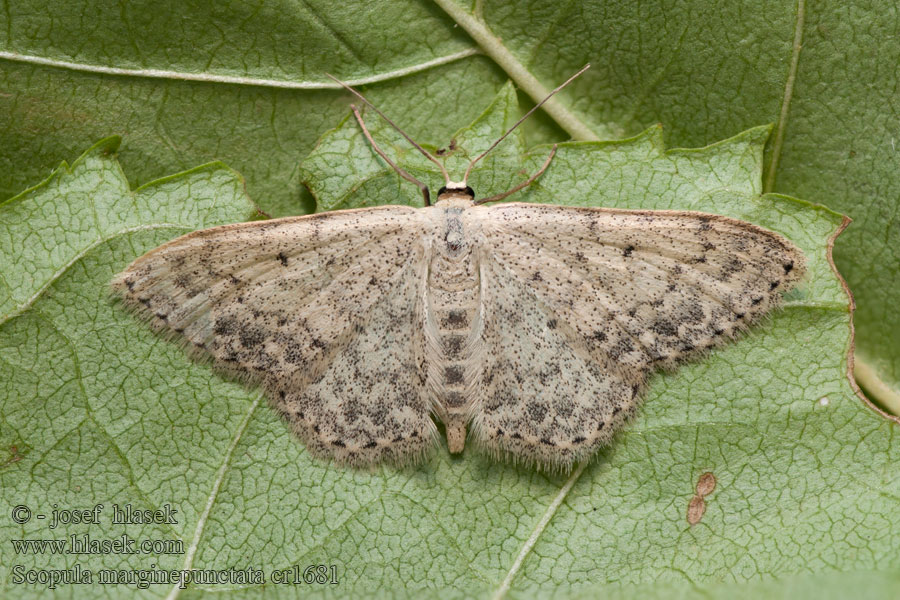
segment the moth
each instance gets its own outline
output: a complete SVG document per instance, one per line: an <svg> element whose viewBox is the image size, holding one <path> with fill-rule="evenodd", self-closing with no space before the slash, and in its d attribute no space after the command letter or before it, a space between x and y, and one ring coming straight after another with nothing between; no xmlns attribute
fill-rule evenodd
<svg viewBox="0 0 900 600"><path fill-rule="evenodd" d="M556 147L538 172L504 194L480 200L466 182L473 166L514 129L515 125L470 164L461 181L453 182L441 163L397 128L403 136L442 170L445 182L432 206L428 188L390 160L372 139L356 106L352 110L373 149L403 177L421 188L425 207L383 206L214 227L183 236L142 255L112 280L112 289L157 329L178 336L195 354L211 359L218 368L261 384L271 403L314 455L352 466L416 462L440 441L436 421L442 422L450 453L463 452L467 438L489 455L562 471L596 453L635 413L649 375L729 341L780 302L781 293L795 286L805 272L805 257L796 246L778 234L740 220L697 212L586 208L496 202L534 182L551 163Z"/></svg>

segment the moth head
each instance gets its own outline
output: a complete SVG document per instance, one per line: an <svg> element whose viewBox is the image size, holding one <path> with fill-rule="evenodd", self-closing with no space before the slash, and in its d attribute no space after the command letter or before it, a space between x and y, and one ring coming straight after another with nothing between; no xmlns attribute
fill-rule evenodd
<svg viewBox="0 0 900 600"><path fill-rule="evenodd" d="M416 142L405 132L369 101L359 92L346 83L327 73L327 76L352 93L372 109L397 131L414 147L424 156L439 168L445 180L445 186L440 189L438 193L439 202L442 195L452 194L457 195L467 195L470 200L474 199L474 193L467 183L468 178L474 166L518 127L524 121L554 95L589 68L589 63L563 83L551 91L512 126L489 147L470 162L460 183L451 180L448 172L442 162ZM351 105L355 116L372 147L401 177L417 185L422 192L425 205L430 206L430 196L427 186L397 165L379 148L366 128L361 116L355 106ZM485 200L490 201L504 197L509 193Z"/></svg>
<svg viewBox="0 0 900 600"><path fill-rule="evenodd" d="M447 184L439 189L437 198L439 202L443 200L448 200L452 198L467 197L471 202L475 197L475 193L473 189L464 182L458 182L448 181Z"/></svg>

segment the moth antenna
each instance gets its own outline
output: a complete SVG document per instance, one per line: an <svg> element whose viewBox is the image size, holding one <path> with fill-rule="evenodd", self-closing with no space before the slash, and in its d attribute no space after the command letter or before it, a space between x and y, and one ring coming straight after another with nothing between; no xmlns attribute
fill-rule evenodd
<svg viewBox="0 0 900 600"><path fill-rule="evenodd" d="M352 111L366 138L374 150L404 179L413 183L419 187L423 195L425 206L430 206L430 194L427 186L423 183L393 162L380 148L372 137L365 124L359 111L355 105L351 104Z"/></svg>
<svg viewBox="0 0 900 600"><path fill-rule="evenodd" d="M445 167L435 157L416 142L398 126L359 92L349 85L335 77L327 73L324 74L339 84L357 97L386 121L391 126L403 136L409 143L423 154L428 159L438 166L448 186L450 183L450 177Z"/></svg>
<svg viewBox="0 0 900 600"><path fill-rule="evenodd" d="M511 189L503 193L493 196L481 199L474 202L477 205L498 201L509 196L530 185L538 178L542 175L549 166L557 150L557 145L555 144L551 147L551 151L540 169L525 181L517 185Z"/></svg>
<svg viewBox="0 0 900 600"><path fill-rule="evenodd" d="M486 150L470 162L463 179L463 185L465 185L472 168L480 160L500 143L534 112L555 94L565 87L589 68L591 63L588 63L577 72L553 90L522 117Z"/></svg>

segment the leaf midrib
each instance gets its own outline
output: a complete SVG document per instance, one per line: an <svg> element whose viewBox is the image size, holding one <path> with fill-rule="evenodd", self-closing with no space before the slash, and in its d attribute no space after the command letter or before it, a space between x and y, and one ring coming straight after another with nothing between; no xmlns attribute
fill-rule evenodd
<svg viewBox="0 0 900 600"><path fill-rule="evenodd" d="M802 48L803 30L805 19L805 0L797 0L795 26L788 72L786 79L780 114L776 127L772 144L771 160L767 172L763 189L765 193L774 192L776 173L781 156L792 96L798 70L800 53Z"/></svg>
<svg viewBox="0 0 900 600"><path fill-rule="evenodd" d="M103 75L136 77L262 87L301 90L339 90L343 88L337 83L330 81L299 81L246 77L220 74L156 69L131 69L49 58L35 55L4 51L0 51L0 60L5 60ZM359 86L392 80L424 71L483 53L477 48L471 48L395 70L383 72L376 75L346 80L349 85Z"/></svg>

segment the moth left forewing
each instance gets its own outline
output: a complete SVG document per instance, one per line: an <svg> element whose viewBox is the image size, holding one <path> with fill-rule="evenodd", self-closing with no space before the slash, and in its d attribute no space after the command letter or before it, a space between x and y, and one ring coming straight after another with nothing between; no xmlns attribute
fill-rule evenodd
<svg viewBox="0 0 900 600"><path fill-rule="evenodd" d="M392 286L392 280L412 256L421 240L421 228L416 210L402 207L387 207L362 211L341 211L327 214L221 226L188 234L165 244L138 258L115 278L110 286L132 307L149 319L155 328L179 335L199 351L209 353L224 369L266 375L265 341L281 345L285 370L293 371L300 365L307 371L326 358L323 346L339 339L358 313L364 313L380 294Z"/></svg>

